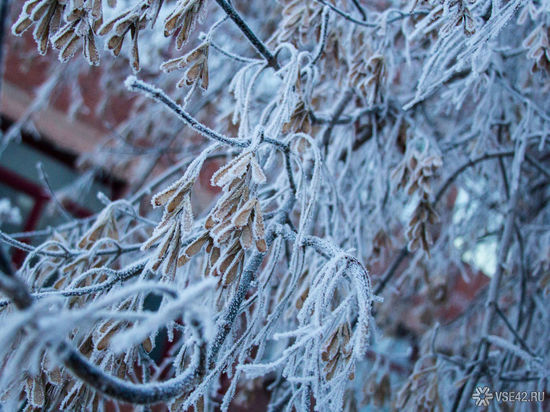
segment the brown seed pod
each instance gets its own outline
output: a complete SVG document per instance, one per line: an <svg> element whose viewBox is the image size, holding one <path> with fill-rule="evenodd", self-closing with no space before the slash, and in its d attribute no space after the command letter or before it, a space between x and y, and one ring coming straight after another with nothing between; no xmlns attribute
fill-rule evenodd
<svg viewBox="0 0 550 412"><path fill-rule="evenodd" d="M195 84L199 85L205 91L208 87L209 80L208 65L208 59L209 43L204 42L190 52L181 57L167 61L161 65L161 69L167 72L176 70L185 69L183 79L176 85L181 88L184 84L189 86Z"/></svg>
<svg viewBox="0 0 550 412"><path fill-rule="evenodd" d="M199 19L204 5L204 0L183 0L178 2L176 6L166 19L164 25L164 35L167 37L173 34L179 29L179 32L176 41L177 48L180 49L187 41L196 23Z"/></svg>

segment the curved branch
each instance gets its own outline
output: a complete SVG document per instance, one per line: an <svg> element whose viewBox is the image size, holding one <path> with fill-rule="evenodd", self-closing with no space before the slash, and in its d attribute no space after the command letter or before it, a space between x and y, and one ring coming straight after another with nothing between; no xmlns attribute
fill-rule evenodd
<svg viewBox="0 0 550 412"><path fill-rule="evenodd" d="M512 150L507 151L490 153L483 155L477 158L472 159L462 165L453 172L442 185L436 195L434 201L434 205L439 202L444 193L447 189L456 179L459 175L467 169L483 161L496 158L509 157L513 157L515 152L516 151Z"/></svg>
<svg viewBox="0 0 550 412"><path fill-rule="evenodd" d="M206 349L207 344L204 338L202 328L198 320L194 319L189 323L195 332L197 343L192 361L185 373L163 382L155 382L140 384L131 383L107 374L101 369L94 365L67 341L60 342L55 349L66 367L78 378L101 393L120 400L136 404L150 404L171 399L182 394L203 374L205 369ZM20 279L14 276L9 276L0 271L0 290L10 298L19 310L29 309L33 305L34 299L27 287Z"/></svg>
<svg viewBox="0 0 550 412"><path fill-rule="evenodd" d="M202 374L205 369L205 361L206 345L200 325L195 321L190 324L199 334L198 340L192 361L185 372L180 375L166 381L137 384L131 383L107 374L74 349L66 341L59 345L58 350L67 368L84 382L98 391L111 397L134 404L150 404L172 399L191 389L191 387Z"/></svg>
<svg viewBox="0 0 550 412"><path fill-rule="evenodd" d="M325 0L315 0L317 1L325 6L327 6L337 14L349 21L364 27L373 28L377 26L377 24L364 21L363 21L356 19L347 13L341 10L329 2Z"/></svg>

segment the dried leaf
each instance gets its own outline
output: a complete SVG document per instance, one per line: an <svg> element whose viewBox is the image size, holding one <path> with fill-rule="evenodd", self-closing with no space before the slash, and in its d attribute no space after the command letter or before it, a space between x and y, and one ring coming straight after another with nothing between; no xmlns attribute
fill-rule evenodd
<svg viewBox="0 0 550 412"><path fill-rule="evenodd" d="M232 222L235 227L240 228L246 225L249 219L251 213L257 202L257 198L252 198L247 201L236 213L233 217Z"/></svg>

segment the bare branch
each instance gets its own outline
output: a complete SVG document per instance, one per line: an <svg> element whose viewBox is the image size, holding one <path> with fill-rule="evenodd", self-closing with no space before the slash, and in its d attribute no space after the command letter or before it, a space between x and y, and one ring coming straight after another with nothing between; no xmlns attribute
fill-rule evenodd
<svg viewBox="0 0 550 412"><path fill-rule="evenodd" d="M257 37L251 29L244 21L232 5L227 0L215 0L218 4L243 33L260 54L265 58L269 66L277 70L280 68L276 58L269 50L265 44Z"/></svg>

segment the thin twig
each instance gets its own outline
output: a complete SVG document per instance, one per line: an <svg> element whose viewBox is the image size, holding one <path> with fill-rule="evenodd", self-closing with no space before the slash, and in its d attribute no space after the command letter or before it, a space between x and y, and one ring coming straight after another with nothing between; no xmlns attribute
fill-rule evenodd
<svg viewBox="0 0 550 412"><path fill-rule="evenodd" d="M514 156L515 150L507 150L509 151L495 152L486 154L470 160L465 163L458 168L451 174L440 188L435 197L434 203L438 203L441 198L446 190L462 172L478 163L491 159L505 157L510 157Z"/></svg>
<svg viewBox="0 0 550 412"><path fill-rule="evenodd" d="M363 20L366 21L367 19L367 15L365 11L361 5L360 4L358 0L352 0L352 2L358 11L361 15Z"/></svg>
<svg viewBox="0 0 550 412"><path fill-rule="evenodd" d="M388 283L393 277L402 262L409 254L407 247L401 249L399 254L389 267L382 277L381 281L377 285L374 292L377 296L381 293Z"/></svg>
<svg viewBox="0 0 550 412"><path fill-rule="evenodd" d="M73 218L69 213L63 206L57 197L54 191L44 170L41 161L37 165L38 173L39 171L39 176L48 191L50 195L57 207L60 212L65 219L65 220L69 221Z"/></svg>
<svg viewBox="0 0 550 412"><path fill-rule="evenodd" d="M356 19L349 14L343 11L335 6L329 2L325 0L315 0L317 1L325 6L327 6L337 14L344 18L345 19L351 22L359 25L365 27L373 28L378 26L377 24L359 20Z"/></svg>
<svg viewBox="0 0 550 412"><path fill-rule="evenodd" d="M215 0L218 4L225 12L229 17L237 26L261 55L265 58L269 66L278 71L280 67L276 58L267 47L250 28L231 4L225 0Z"/></svg>
<svg viewBox="0 0 550 412"><path fill-rule="evenodd" d="M227 57L240 63L245 63L247 64L256 62L259 60L244 57L236 55L236 54L229 52L225 50L214 42L210 40L210 46L217 51Z"/></svg>
<svg viewBox="0 0 550 412"><path fill-rule="evenodd" d="M329 8L324 6L322 14L322 20L320 37L318 46L314 57L310 63L311 66L314 66L320 59L325 49L328 32L328 23L330 15L329 14Z"/></svg>
<svg viewBox="0 0 550 412"><path fill-rule="evenodd" d="M532 156L528 154L526 154L526 160L531 164L548 179L550 179L550 172L548 169Z"/></svg>
<svg viewBox="0 0 550 412"><path fill-rule="evenodd" d="M68 297L83 296L103 291L118 283L129 279L137 275L142 272L146 265L146 262L141 262L131 267L116 271L112 271L110 279L97 285L87 286L70 290L53 290L30 294L34 301L49 296L61 296ZM0 308L7 306L12 302L9 300L0 301Z"/></svg>
<svg viewBox="0 0 550 412"><path fill-rule="evenodd" d="M189 114L179 105L175 101L170 98L161 90L151 85L139 80L135 76L130 76L126 81L127 87L131 90L144 92L149 97L163 104L176 114L187 124L202 135L214 141L235 147L245 148L250 144L250 140L232 139L217 132L204 125Z"/></svg>
<svg viewBox="0 0 550 412"><path fill-rule="evenodd" d="M520 376L512 374L504 375L504 374L499 376L500 381L501 380L515 382L537 381L538 381L544 378L542 376L538 376L520 375Z"/></svg>
<svg viewBox="0 0 550 412"><path fill-rule="evenodd" d="M338 120L347 106L350 102L353 94L353 89L347 89L342 95L335 107L332 115L331 116L331 120L324 132L322 138L322 144L325 149L326 154L330 141L332 132Z"/></svg>
<svg viewBox="0 0 550 412"><path fill-rule="evenodd" d="M16 248L27 252L34 253L39 255L57 258L68 258L82 255L90 252L89 250L73 249L68 249L58 242L51 242L51 244L57 246L65 251L58 251L44 250L19 241L13 238L9 235L1 231L0 232L0 240L9 245ZM92 253L97 256L102 256L116 254L127 253L139 250L142 244L134 244L132 245L118 245L114 248L99 250ZM114 238L109 241L115 242Z"/></svg>
<svg viewBox="0 0 550 412"><path fill-rule="evenodd" d="M180 117L180 119L202 135L214 141L234 147L245 148L251 145L251 139L240 139L225 136L211 129L197 120L188 113L179 105L162 91L155 87L140 80L133 76L129 76L126 81L127 87L131 90L140 91L144 92L147 96L163 104ZM265 137L261 140L283 150L288 150L288 145L273 138Z"/></svg>
<svg viewBox="0 0 550 412"><path fill-rule="evenodd" d="M290 153L289 151L285 151L284 153L285 165L287 173L287 176L292 194L292 196L296 197L297 190L295 182L294 175L292 170L292 166L290 157Z"/></svg>
<svg viewBox="0 0 550 412"><path fill-rule="evenodd" d="M519 334L516 330L511 324L508 319L499 307L498 304L494 303L496 312L504 322L507 327L518 341L526 352L528 352L532 357L536 357L536 354L532 351L524 340Z"/></svg>

